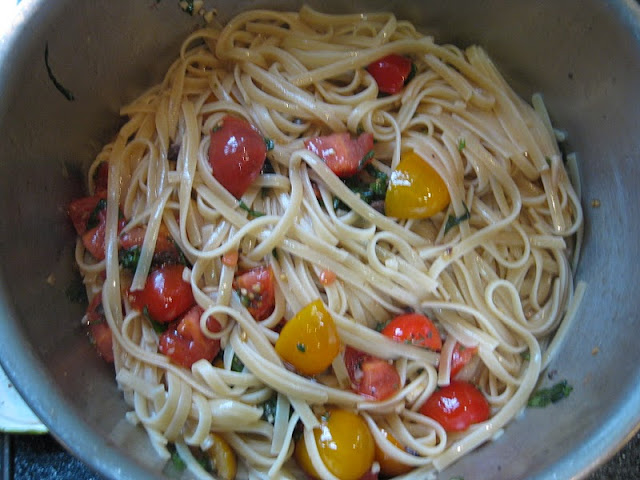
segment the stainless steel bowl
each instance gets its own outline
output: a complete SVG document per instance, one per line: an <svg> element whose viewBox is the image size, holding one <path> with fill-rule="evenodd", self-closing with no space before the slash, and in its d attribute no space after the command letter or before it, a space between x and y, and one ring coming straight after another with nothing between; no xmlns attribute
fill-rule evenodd
<svg viewBox="0 0 640 480"><path fill-rule="evenodd" d="M6 24L0 38L0 279L1 360L5 370L36 413L69 450L109 478L140 479L158 475L160 469L143 433L122 421L126 409L110 369L92 351L79 324L83 308L68 302L64 292L72 274L74 234L64 212L69 201L82 193L84 172L101 144L118 128L118 107L160 79L183 38L202 19L182 13L176 0L99 0L88 2L65 0L24 0L13 23ZM350 1L316 0L308 3L319 9L333 12L389 9L423 27L441 42L483 44L521 95L542 91L556 124L569 132L569 148L579 153L586 218L585 244L577 276L589 284L579 316L551 370L575 386L571 397L545 410L531 410L508 427L502 437L470 454L440 477L446 479L458 474L470 479L579 478L601 463L630 437L640 424L640 329L638 325L640 306L640 210L640 135L640 10L636 1L558 0L516 0ZM280 9L298 9L298 1L219 1L206 4L218 8L222 22L245 8L276 6ZM49 79L44 59L46 44L54 76L74 94L75 101L68 101Z"/></svg>

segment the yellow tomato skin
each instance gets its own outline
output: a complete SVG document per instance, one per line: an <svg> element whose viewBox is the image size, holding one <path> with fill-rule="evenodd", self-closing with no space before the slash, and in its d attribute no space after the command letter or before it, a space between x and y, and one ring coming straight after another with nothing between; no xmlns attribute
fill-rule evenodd
<svg viewBox="0 0 640 480"><path fill-rule="evenodd" d="M402 463L390 457L382 451L382 450L376 443L375 450L375 458L380 466L380 472L387 476L394 477L408 472L413 468L410 466ZM385 438L390 441L393 445L402 450L405 448L398 442L396 438L384 429L381 429L381 432Z"/></svg>
<svg viewBox="0 0 640 480"><path fill-rule="evenodd" d="M337 329L333 319L320 300L316 300L307 305L285 324L275 345L276 351L282 359L291 364L299 372L305 375L312 376L320 373L327 369L339 352L340 342Z"/></svg>
<svg viewBox="0 0 640 480"><path fill-rule="evenodd" d="M431 217L448 206L450 199L446 184L434 169L417 154L411 150L403 153L397 168L391 174L385 200L385 212L387 216L404 219L419 219Z"/></svg>
<svg viewBox="0 0 640 480"><path fill-rule="evenodd" d="M343 480L358 480L371 469L375 455L375 442L364 419L358 414L346 410L334 408L327 411L321 424L321 428L314 430L314 435L319 454L327 469L335 476ZM296 446L295 456L299 464L308 475L318 479L318 474L313 467L302 437Z"/></svg>

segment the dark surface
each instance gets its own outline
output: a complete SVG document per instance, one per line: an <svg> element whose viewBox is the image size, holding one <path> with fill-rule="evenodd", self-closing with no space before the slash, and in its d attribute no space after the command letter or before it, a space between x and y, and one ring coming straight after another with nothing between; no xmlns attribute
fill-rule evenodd
<svg viewBox="0 0 640 480"><path fill-rule="evenodd" d="M81 462L66 452L51 436L45 435L40 436L30 435L4 435L2 439L2 462L0 466L2 470L2 480L30 480L35 479L50 480L101 480L101 478ZM587 478L587 480L595 480L640 479L640 432L615 456L608 462Z"/></svg>

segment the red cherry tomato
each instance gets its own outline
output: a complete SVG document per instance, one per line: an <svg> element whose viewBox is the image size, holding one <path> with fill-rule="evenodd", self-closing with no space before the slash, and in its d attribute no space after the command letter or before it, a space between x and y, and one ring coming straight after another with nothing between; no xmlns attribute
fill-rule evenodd
<svg viewBox="0 0 640 480"><path fill-rule="evenodd" d="M253 126L243 119L228 115L223 118L219 126L211 132L211 141L209 149L209 162L212 168L214 177L236 198L240 198L258 176L266 158L267 149L264 138Z"/></svg>
<svg viewBox="0 0 640 480"><path fill-rule="evenodd" d="M88 324L90 338L98 353L107 363L113 363L114 359L112 333L107 323L102 306L101 293L95 295L87 309L86 316Z"/></svg>
<svg viewBox="0 0 640 480"><path fill-rule="evenodd" d="M344 357L345 364L354 390L361 395L377 401L385 400L397 392L401 388L399 374L395 368L385 360L374 357L347 345L345 350Z"/></svg>
<svg viewBox="0 0 640 480"><path fill-rule="evenodd" d="M407 313L396 317L382 330L382 334L398 342L406 343L431 349L437 351L441 349L442 345L442 341L439 332L431 320L424 315L416 313Z"/></svg>
<svg viewBox="0 0 640 480"><path fill-rule="evenodd" d="M181 257L181 253L172 238L167 228L162 224L158 233L153 258L154 264L176 263L180 263ZM146 232L146 227L140 226L122 233L119 238L120 247L125 251L129 250L133 248L142 246Z"/></svg>
<svg viewBox="0 0 640 480"><path fill-rule="evenodd" d="M373 135L367 132L360 134L360 136L354 139L351 138L350 133L335 133L327 136L315 137L305 140L305 148L319 156L336 175L340 177L349 177L353 175L363 168L373 157Z"/></svg>
<svg viewBox="0 0 640 480"><path fill-rule="evenodd" d="M85 248L95 259L100 260L105 258L106 209L107 204L106 197L106 192L101 193L90 197L85 197L77 199L71 202L68 209L68 213L73 223L77 233L81 236L82 241ZM123 228L126 222L122 217L118 225L118 231Z"/></svg>
<svg viewBox="0 0 640 480"><path fill-rule="evenodd" d="M368 72L373 76L378 85L379 91L388 94L394 94L400 91L404 86L411 73L412 67L412 63L410 59L396 54L390 54L370 64L367 68Z"/></svg>
<svg viewBox="0 0 640 480"><path fill-rule="evenodd" d="M454 378L457 373L467 364L469 363L478 350L477 347L466 347L462 345L458 342L456 342L453 352L452 352L450 377Z"/></svg>
<svg viewBox="0 0 640 480"><path fill-rule="evenodd" d="M468 382L453 381L448 385L434 392L427 400L420 409L421 413L440 423L447 432L459 432L468 429L470 425L482 422L488 419L490 415L490 408L488 402L480 390Z"/></svg>
<svg viewBox="0 0 640 480"><path fill-rule="evenodd" d="M275 304L275 278L271 267L267 266L261 266L252 269L236 277L234 287L239 291L241 299L250 313L257 322L266 319L273 312Z"/></svg>
<svg viewBox="0 0 640 480"><path fill-rule="evenodd" d="M192 306L195 302L190 283L183 280L182 276L185 266L177 264L170 264L151 271L142 291L130 291L129 296L132 306L139 311L146 311L152 320L163 323L168 323L174 320Z"/></svg>
<svg viewBox="0 0 640 480"><path fill-rule="evenodd" d="M198 360L205 359L209 362L213 361L220 349L220 341L208 338L202 332L200 328L200 318L204 310L200 306L195 305L185 313L180 320L172 323L167 330L160 336L159 351L170 358L173 362L186 368L190 368ZM222 328L216 319L208 316L207 327L211 332L219 332Z"/></svg>

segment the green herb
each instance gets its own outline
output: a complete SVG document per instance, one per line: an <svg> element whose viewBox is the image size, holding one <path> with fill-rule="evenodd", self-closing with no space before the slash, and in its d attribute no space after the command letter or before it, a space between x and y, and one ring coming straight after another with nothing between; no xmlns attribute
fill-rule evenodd
<svg viewBox="0 0 640 480"><path fill-rule="evenodd" d="M417 72L417 67L415 63L413 61L411 64L411 69L404 83L404 85L406 85L416 76Z"/></svg>
<svg viewBox="0 0 640 480"><path fill-rule="evenodd" d="M463 201L463 205L465 209L465 213L458 217L452 216L454 215L449 215L446 222L444 234L446 234L452 228L458 225L463 221L470 219L470 213L465 203Z"/></svg>
<svg viewBox="0 0 640 480"><path fill-rule="evenodd" d="M75 98L71 91L64 87L57 79L53 73L49 63L49 58L48 43L46 43L45 46L44 56L45 64L47 71L49 77L58 91L69 101L74 101Z"/></svg>
<svg viewBox="0 0 640 480"><path fill-rule="evenodd" d="M238 372L242 372L244 369L244 365L242 361L234 354L230 367L231 371Z"/></svg>
<svg viewBox="0 0 640 480"><path fill-rule="evenodd" d="M239 294L240 301L242 305L246 308L248 308L251 302L250 298L246 295Z"/></svg>
<svg viewBox="0 0 640 480"><path fill-rule="evenodd" d="M147 306L144 306L142 312L145 318L147 318L155 332L158 333L164 333L168 328L168 324L158 322L153 319L150 314Z"/></svg>
<svg viewBox="0 0 640 480"><path fill-rule="evenodd" d="M370 205L376 201L384 201L388 185L388 175L369 164L368 164L362 173L344 180L345 185L353 192L357 194L366 203ZM337 197L334 197L333 204L334 210L342 209L348 211L349 207ZM374 179L371 181L371 176Z"/></svg>
<svg viewBox="0 0 640 480"><path fill-rule="evenodd" d="M365 132L365 131L362 125L360 123L357 127L356 131L356 135L359 136L363 133Z"/></svg>
<svg viewBox="0 0 640 480"><path fill-rule="evenodd" d="M268 151L274 150L273 149L275 145L273 140L266 137L263 137L267 150Z"/></svg>
<svg viewBox="0 0 640 480"><path fill-rule="evenodd" d="M459 140L458 147L459 152L461 152L465 149L466 145L466 140L463 138L462 138Z"/></svg>
<svg viewBox="0 0 640 480"><path fill-rule="evenodd" d="M182 10L190 15L194 15L194 0L183 0L179 2L179 3Z"/></svg>
<svg viewBox="0 0 640 480"><path fill-rule="evenodd" d="M271 253L272 253L273 258L276 260L278 260L278 253L276 248L273 248Z"/></svg>
<svg viewBox="0 0 640 480"><path fill-rule="evenodd" d="M65 290L65 294L68 300L73 303L84 305L88 304L88 299L85 287L81 275L76 270L74 276Z"/></svg>
<svg viewBox="0 0 640 480"><path fill-rule="evenodd" d="M358 167L360 169L361 169L373 158L374 154L374 150L369 150L363 157L360 161Z"/></svg>
<svg viewBox="0 0 640 480"><path fill-rule="evenodd" d="M277 407L277 395L274 394L266 401L262 404L263 410L262 419L270 423L270 424L274 424L276 415Z"/></svg>
<svg viewBox="0 0 640 480"><path fill-rule="evenodd" d="M546 163L547 163L549 167L551 167L552 163L551 159L547 156L545 156Z"/></svg>
<svg viewBox="0 0 640 480"><path fill-rule="evenodd" d="M530 407L535 407L542 408L547 406L552 403L555 403L569 396L573 389L573 388L565 379L549 388L539 390L530 397L527 405Z"/></svg>
<svg viewBox="0 0 640 480"><path fill-rule="evenodd" d="M389 322L378 322L375 327L375 330L378 332L382 332L382 330L386 327Z"/></svg>
<svg viewBox="0 0 640 480"><path fill-rule="evenodd" d="M296 347L301 353L305 353L306 351L306 346L302 343L298 343L296 346Z"/></svg>
<svg viewBox="0 0 640 480"><path fill-rule="evenodd" d="M187 468L185 463L176 450L173 450L171 454L171 460L174 468L179 471L183 471Z"/></svg>
<svg viewBox="0 0 640 480"><path fill-rule="evenodd" d="M521 352L520 355L523 360L528 361L530 360L530 354L529 350L528 350Z"/></svg>
<svg viewBox="0 0 640 480"><path fill-rule="evenodd" d="M99 216L100 212L101 212L107 208L107 203L106 199L100 199L97 203L94 209L89 216L87 222L86 228L89 230L94 228L98 226L100 222Z"/></svg>
<svg viewBox="0 0 640 480"><path fill-rule="evenodd" d="M252 209L248 206L241 200L239 202L239 207L244 210L248 212L250 216L255 217L260 217L265 215L265 213L258 211Z"/></svg>
<svg viewBox="0 0 640 480"><path fill-rule="evenodd" d="M135 271L137 267L140 258L141 248L138 246L134 246L130 248L125 250L123 249L118 252L119 262L122 267L131 271Z"/></svg>

